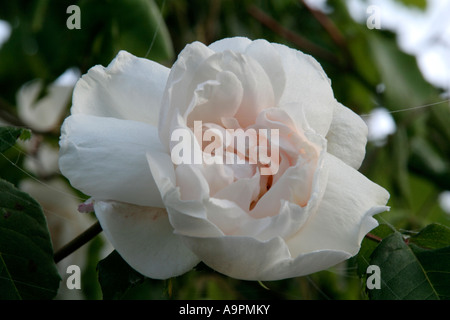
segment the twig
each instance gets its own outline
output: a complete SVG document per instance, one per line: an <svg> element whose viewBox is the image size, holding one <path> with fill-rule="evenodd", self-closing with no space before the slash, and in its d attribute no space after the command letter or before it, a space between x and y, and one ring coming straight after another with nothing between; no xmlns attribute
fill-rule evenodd
<svg viewBox="0 0 450 320"><path fill-rule="evenodd" d="M304 0L300 0L300 1L310 12L315 19L320 23L327 33L328 33L335 44L342 48L346 48L345 43L346 42L344 37L340 31L334 23L327 15L320 11L316 10L315 10L308 5Z"/></svg>
<svg viewBox="0 0 450 320"><path fill-rule="evenodd" d="M379 243L382 242L383 239L377 236L370 233L367 233L365 236L366 238L374 241Z"/></svg>
<svg viewBox="0 0 450 320"><path fill-rule="evenodd" d="M264 25L287 40L293 43L300 49L308 52L315 56L334 63L337 63L337 59L333 54L300 35L284 27L280 24L274 19L263 11L254 5L248 7L247 11L257 20Z"/></svg>
<svg viewBox="0 0 450 320"><path fill-rule="evenodd" d="M102 231L102 227L98 221L95 223L85 231L60 249L54 254L54 258L55 264L59 262L91 240Z"/></svg>

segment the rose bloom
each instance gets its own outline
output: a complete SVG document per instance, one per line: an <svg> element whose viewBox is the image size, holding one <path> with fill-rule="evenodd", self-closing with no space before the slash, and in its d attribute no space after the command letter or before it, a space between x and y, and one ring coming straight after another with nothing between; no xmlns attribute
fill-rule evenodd
<svg viewBox="0 0 450 320"><path fill-rule="evenodd" d="M387 210L388 192L356 171L364 158L368 130L361 118L334 98L330 82L317 60L298 51L279 44L239 37L220 40L208 46L195 42L186 46L171 69L149 60L136 57L124 51L120 52L107 68L96 66L80 79L74 90L71 114L63 123L60 144L60 169L74 187L91 196L96 214L107 237L118 252L135 270L151 278L164 279L180 275L190 270L201 261L215 270L231 277L248 280L275 280L300 276L326 269L357 254L363 237L378 224L373 215ZM180 143L171 136L175 129L182 129L192 134L192 153L202 153L205 146L193 132L194 121L201 121L203 129L227 130L272 129L279 133L277 141L277 170L271 174L260 174L267 163L246 161L242 164L228 162L172 163L171 150ZM245 159L245 155L228 148L227 152Z"/></svg>

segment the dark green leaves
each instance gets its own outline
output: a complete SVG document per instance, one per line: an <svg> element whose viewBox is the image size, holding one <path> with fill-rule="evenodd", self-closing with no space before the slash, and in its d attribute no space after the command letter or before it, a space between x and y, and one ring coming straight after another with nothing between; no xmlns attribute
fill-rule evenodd
<svg viewBox="0 0 450 320"><path fill-rule="evenodd" d="M113 3L106 1L80 1L80 7L82 14L82 31L80 35L85 37L90 34L93 35L94 40L92 44L95 53L104 55L106 52L110 54L109 59L116 55L119 50L125 50L137 56L144 57L158 61L166 61L171 59L174 54L171 39L158 7L153 0L120 0Z"/></svg>
<svg viewBox="0 0 450 320"><path fill-rule="evenodd" d="M0 295L0 299L52 299L56 294L59 286L60 278L53 260L53 250L45 218L39 204L27 194L22 192L6 181L0 180Z"/></svg>
<svg viewBox="0 0 450 320"><path fill-rule="evenodd" d="M52 82L68 68L76 67L83 73L96 64L108 65L120 50L126 50L135 55L162 62L170 62L174 55L171 39L158 7L153 0L74 0L44 1L38 0L5 2L0 5L0 18L6 20L13 27L9 40L0 47L0 85L3 99L14 105L15 94L20 86L26 82L36 78L42 79L47 83ZM69 5L77 5L80 9L80 29L68 29L66 23L72 14L66 12Z"/></svg>
<svg viewBox="0 0 450 320"><path fill-rule="evenodd" d="M385 300L395 299L408 300L450 299L450 229L441 225L433 224L425 228L416 235L406 239L398 232L393 233L382 240L371 255L370 264L378 266L380 270L381 288L368 290L370 299Z"/></svg>
<svg viewBox="0 0 450 320"><path fill-rule="evenodd" d="M7 299L52 299L56 294L59 286L60 278L53 260L53 250L47 225L41 206L27 194L17 189L9 182L0 179L0 300ZM0 127L0 152L4 152L15 144L18 138L24 139L29 137L29 131L25 129L9 127Z"/></svg>
<svg viewBox="0 0 450 320"><path fill-rule="evenodd" d="M129 266L116 251L114 251L104 259L98 263L99 283L100 283L103 295L103 299L120 299L124 297L128 290L141 283L145 280L144 276L140 274Z"/></svg>

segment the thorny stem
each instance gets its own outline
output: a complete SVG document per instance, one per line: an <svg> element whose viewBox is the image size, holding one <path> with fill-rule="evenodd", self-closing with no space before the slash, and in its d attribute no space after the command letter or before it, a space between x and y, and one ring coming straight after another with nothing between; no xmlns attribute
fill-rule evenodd
<svg viewBox="0 0 450 320"><path fill-rule="evenodd" d="M103 229L98 221L95 223L85 231L64 246L60 249L54 254L54 258L55 264L59 262L75 251L98 235Z"/></svg>

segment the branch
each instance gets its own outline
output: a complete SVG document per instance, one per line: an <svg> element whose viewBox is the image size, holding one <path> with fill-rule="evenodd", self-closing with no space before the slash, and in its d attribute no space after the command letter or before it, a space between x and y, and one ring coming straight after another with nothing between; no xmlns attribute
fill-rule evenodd
<svg viewBox="0 0 450 320"><path fill-rule="evenodd" d="M327 15L320 11L314 9L309 6L304 0L299 1L307 8L315 19L320 23L327 33L328 33L335 44L342 48L345 48L345 38L337 27L334 23Z"/></svg>
<svg viewBox="0 0 450 320"><path fill-rule="evenodd" d="M85 231L60 249L54 254L54 258L55 264L59 262L75 251L98 235L103 229L98 221L95 223Z"/></svg>
<svg viewBox="0 0 450 320"><path fill-rule="evenodd" d="M306 38L284 27L280 24L274 19L263 11L254 5L251 5L247 10L254 18L277 34L296 45L300 50L308 52L315 56L322 58L324 60L329 61L333 63L337 63L337 59L333 54L312 42Z"/></svg>
<svg viewBox="0 0 450 320"><path fill-rule="evenodd" d="M365 238L369 239L378 243L382 242L383 239L377 236L370 233L367 233L365 236Z"/></svg>

